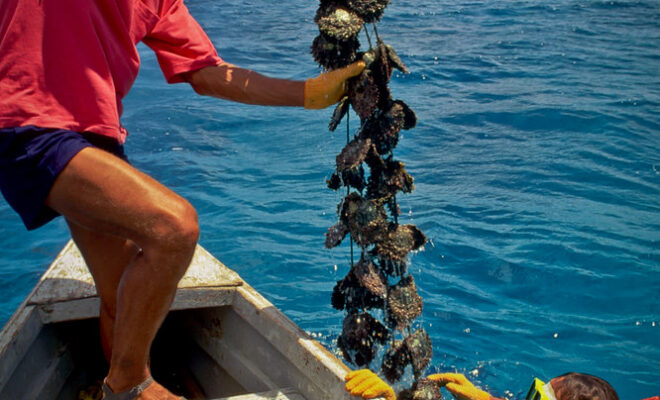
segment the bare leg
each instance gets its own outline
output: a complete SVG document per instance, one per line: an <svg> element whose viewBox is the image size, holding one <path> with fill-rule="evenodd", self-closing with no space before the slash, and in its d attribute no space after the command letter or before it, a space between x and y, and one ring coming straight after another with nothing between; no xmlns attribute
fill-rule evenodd
<svg viewBox="0 0 660 400"><path fill-rule="evenodd" d="M156 333L169 309L176 290L176 286L190 263L199 233L196 213L188 202L150 177L110 154L95 148L86 148L76 155L58 177L47 200L48 205L62 214L70 221L90 231L128 239L137 245L141 251L121 275L117 290L116 313L109 373L107 379L108 384L116 393L129 389L149 377L149 370L147 364L149 349ZM148 399L164 399L175 398L159 385L153 385L139 398Z"/></svg>
<svg viewBox="0 0 660 400"><path fill-rule="evenodd" d="M111 359L114 324L116 314L117 292L120 280L125 270L137 255L139 250L135 244L126 239L89 230L67 219L72 237L80 251L94 279L101 302L99 319L100 325L101 343L106 360L110 363Z"/></svg>

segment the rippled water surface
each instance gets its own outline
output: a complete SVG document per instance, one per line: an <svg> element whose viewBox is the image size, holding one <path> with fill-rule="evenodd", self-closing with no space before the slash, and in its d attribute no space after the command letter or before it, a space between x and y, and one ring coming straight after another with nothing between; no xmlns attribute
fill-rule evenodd
<svg viewBox="0 0 660 400"><path fill-rule="evenodd" d="M457 370L498 396L522 397L534 375L544 380L571 370L593 373L610 381L624 400L660 394L660 45L660 3L656 1L497 1L393 0L378 31L395 48L413 73L392 78L394 96L405 100L418 113L419 127L405 133L395 153L416 179L416 192L399 198L404 213L400 220L417 224L431 239L424 250L412 256L410 266L425 302L422 323L433 338L434 356L429 372ZM124 123L131 132L126 150L133 163L188 198L198 209L202 230L201 243L304 328L333 350L343 316L329 306L333 284L348 271L348 248L324 250L324 231L336 221L336 206L342 197L324 186L346 138L344 133L326 131L331 111L250 107L196 96L186 85L166 86L151 50L141 46L143 69L125 106ZM301 79L318 73L308 49L317 31L313 19L317 3L309 0L280 2L188 0L189 6L227 61L274 76ZM28 234L3 200L0 204L0 232L4 249L0 254L0 323L5 323L68 238L63 220Z"/></svg>

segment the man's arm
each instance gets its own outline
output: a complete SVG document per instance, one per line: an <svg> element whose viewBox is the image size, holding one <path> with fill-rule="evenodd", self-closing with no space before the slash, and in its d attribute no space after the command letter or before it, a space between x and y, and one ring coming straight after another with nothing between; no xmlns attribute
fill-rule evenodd
<svg viewBox="0 0 660 400"><path fill-rule="evenodd" d="M248 104L272 106L304 106L304 88L305 82L273 78L265 76L251 70L238 67L228 63L224 63L217 66L212 66L188 73L185 78L191 85L196 93L200 94Z"/></svg>
<svg viewBox="0 0 660 400"><path fill-rule="evenodd" d="M339 101L346 91L346 80L361 73L365 66L364 62L360 61L343 68L331 71L305 81L295 81L268 77L251 70L238 67L228 63L223 63L217 66L211 66L187 73L184 77L198 94L249 104L271 106L297 106L314 109L325 108Z"/></svg>

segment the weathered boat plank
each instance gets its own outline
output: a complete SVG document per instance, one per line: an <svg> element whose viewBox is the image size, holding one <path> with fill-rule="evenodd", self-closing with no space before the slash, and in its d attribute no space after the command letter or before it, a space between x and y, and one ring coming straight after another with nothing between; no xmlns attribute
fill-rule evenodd
<svg viewBox="0 0 660 400"><path fill-rule="evenodd" d="M282 389L278 389L271 391L261 393L257 393L242 395L227 397L214 400L307 400L299 393L295 389L289 388Z"/></svg>
<svg viewBox="0 0 660 400"><path fill-rule="evenodd" d="M0 378L0 393L10 379L16 367L24 357L39 334L43 326L38 313L34 306L27 306L23 303L5 326L0 337Z"/></svg>
<svg viewBox="0 0 660 400"><path fill-rule="evenodd" d="M97 294L92 277L81 254L73 242L69 241L42 278L37 287L28 300L28 304L49 304L95 297ZM236 272L229 269L216 259L201 246L197 246L190 266L178 285L178 289L191 289L221 287L233 287L242 285L243 281Z"/></svg>

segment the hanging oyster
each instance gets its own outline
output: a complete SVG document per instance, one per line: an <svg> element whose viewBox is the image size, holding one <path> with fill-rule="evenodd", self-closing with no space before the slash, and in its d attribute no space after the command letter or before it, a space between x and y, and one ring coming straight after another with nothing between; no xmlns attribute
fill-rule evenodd
<svg viewBox="0 0 660 400"><path fill-rule="evenodd" d="M355 61L357 52L360 46L360 44L357 38L352 38L345 41L337 40L322 33L314 39L312 46L312 53L316 62L320 64L324 69L328 70L340 68L348 65Z"/></svg>
<svg viewBox="0 0 660 400"><path fill-rule="evenodd" d="M368 313L349 313L344 320L342 332L338 339L337 345L347 360L354 363L359 366L365 366L372 362L375 355L375 350L374 345L377 343L384 344L387 340L389 336L388 330L379 322Z"/></svg>
<svg viewBox="0 0 660 400"><path fill-rule="evenodd" d="M382 239L387 231L388 225L386 212L382 206L364 198L357 193L354 192L345 197L340 210L340 219L348 228L352 238L359 245L363 247L376 243Z"/></svg>
<svg viewBox="0 0 660 400"><path fill-rule="evenodd" d="M364 161L372 147L371 139L367 138L362 139L358 137L354 139L346 145L340 154L336 158L337 171L341 172L342 171L356 168L358 166Z"/></svg>
<svg viewBox="0 0 660 400"><path fill-rule="evenodd" d="M347 0L348 6L362 18L366 22L371 23L379 21L383 14L385 9L389 3L389 0Z"/></svg>
<svg viewBox="0 0 660 400"><path fill-rule="evenodd" d="M395 341L388 350L383 360L382 368L386 378L391 382L398 381L402 376L407 365L411 364L415 378L418 379L428 365L432 356L432 348L430 339L425 330L421 329L406 337L403 341Z"/></svg>
<svg viewBox="0 0 660 400"><path fill-rule="evenodd" d="M386 378L390 382L395 382L399 380L403 374L406 366L410 363L410 356L405 346L403 341L395 341L387 351L383 358L381 368Z"/></svg>
<svg viewBox="0 0 660 400"><path fill-rule="evenodd" d="M351 187L356 189L362 191L367 184L364 175L364 169L362 165L358 165L357 167L337 173L333 173L330 179L326 181L327 184L330 189L335 190L342 186Z"/></svg>
<svg viewBox="0 0 660 400"><path fill-rule="evenodd" d="M329 124L329 130L333 132L337 127L350 108L350 102L347 96L344 96L340 101L334 110L333 115Z"/></svg>
<svg viewBox="0 0 660 400"><path fill-rule="evenodd" d="M388 322L398 330L402 330L409 326L410 322L421 315L423 305L421 297L417 293L416 286L412 277L410 275L401 279L399 283L391 287L388 293L387 300L387 308Z"/></svg>
<svg viewBox="0 0 660 400"><path fill-rule="evenodd" d="M351 104L356 113L360 116L361 119L367 119L376 111L379 100L379 88L377 86L370 70L366 68L357 79L350 80L348 91Z"/></svg>
<svg viewBox="0 0 660 400"><path fill-rule="evenodd" d="M331 301L333 308L340 310L353 310L375 308L381 308L385 305L383 298L371 292L362 285L352 268L347 275L342 280L338 281L333 290Z"/></svg>
<svg viewBox="0 0 660 400"><path fill-rule="evenodd" d="M371 174L368 180L367 189L367 198L372 199L377 199L381 202L385 202L392 198L398 191L409 193L414 190L414 179L406 171L402 162L389 159L381 164L372 166L371 170ZM394 215L395 210L391 210ZM396 214L398 216L398 209Z"/></svg>
<svg viewBox="0 0 660 400"><path fill-rule="evenodd" d="M387 295L388 286L387 279L382 272L378 269L374 263L369 260L362 257L359 263L353 267L355 276L362 286L368 290L373 295L383 298Z"/></svg>
<svg viewBox="0 0 660 400"><path fill-rule="evenodd" d="M412 366L415 379L418 379L428 365L432 357L432 348L431 341L427 332L423 329L419 329L405 339L404 342L410 356L410 361Z"/></svg>
<svg viewBox="0 0 660 400"><path fill-rule="evenodd" d="M441 400L442 398L440 387L437 382L429 379L422 378L414 382L413 386L400 392L397 396L397 400Z"/></svg>
<svg viewBox="0 0 660 400"><path fill-rule="evenodd" d="M416 115L403 101L398 100L394 101L389 101L386 111L377 116L366 121L360 134L361 136L371 138L374 143L379 154L383 155L392 151L398 143L399 137L399 132L403 129L412 129L416 124Z"/></svg>
<svg viewBox="0 0 660 400"><path fill-rule="evenodd" d="M381 260L388 260L398 262L405 262L405 259L409 252L420 249L426 242L426 236L414 225L410 224L408 225L397 225L394 229L389 229L385 238L377 244L374 250Z"/></svg>
<svg viewBox="0 0 660 400"><path fill-rule="evenodd" d="M345 224L340 221L336 224L330 228L326 234L326 238L325 243L326 248L333 248L340 244L348 232L348 229Z"/></svg>
<svg viewBox="0 0 660 400"><path fill-rule="evenodd" d="M329 3L325 5L321 5L318 10L314 20L319 27L320 31L328 36L341 41L345 41L354 38L362 28L364 21L355 13L335 3Z"/></svg>

